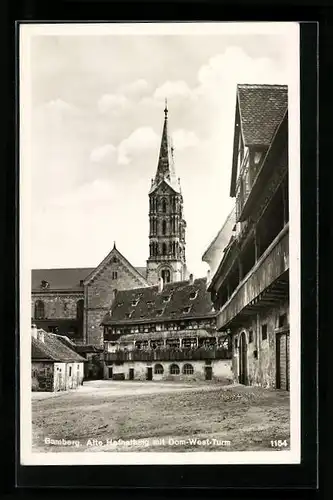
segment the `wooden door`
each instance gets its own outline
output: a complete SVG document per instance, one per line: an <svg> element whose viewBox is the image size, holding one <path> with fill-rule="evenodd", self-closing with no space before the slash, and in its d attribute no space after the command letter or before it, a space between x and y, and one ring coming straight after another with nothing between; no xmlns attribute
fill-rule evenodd
<svg viewBox="0 0 333 500"><path fill-rule="evenodd" d="M131 368L129 370L129 380L134 380L134 370L135 369Z"/></svg>
<svg viewBox="0 0 333 500"><path fill-rule="evenodd" d="M276 385L277 389L289 390L289 337L289 332L286 332L276 335Z"/></svg>
<svg viewBox="0 0 333 500"><path fill-rule="evenodd" d="M243 331L240 337L239 348L239 383L242 384L247 385L248 381L247 366L247 348L246 335Z"/></svg>
<svg viewBox="0 0 333 500"><path fill-rule="evenodd" d="M210 366L205 366L205 380L212 380L212 367Z"/></svg>
<svg viewBox="0 0 333 500"><path fill-rule="evenodd" d="M153 376L152 367L148 367L147 369L147 373L146 378L148 380L152 380L153 378Z"/></svg>
<svg viewBox="0 0 333 500"><path fill-rule="evenodd" d="M108 378L111 379L113 378L113 367L108 367Z"/></svg>

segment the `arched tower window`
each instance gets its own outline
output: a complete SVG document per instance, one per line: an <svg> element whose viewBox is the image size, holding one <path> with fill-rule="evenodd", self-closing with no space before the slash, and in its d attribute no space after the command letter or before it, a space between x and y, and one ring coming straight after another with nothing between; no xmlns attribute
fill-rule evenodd
<svg viewBox="0 0 333 500"><path fill-rule="evenodd" d="M166 243L163 243L162 246L162 255L166 255L167 253L167 247Z"/></svg>
<svg viewBox="0 0 333 500"><path fill-rule="evenodd" d="M170 270L168 269L163 269L161 272L161 276L163 280L164 283L169 283L171 280Z"/></svg>
<svg viewBox="0 0 333 500"><path fill-rule="evenodd" d="M165 199L163 197L162 201L162 205L161 203L162 208L162 212L165 213L166 213L167 208L167 204Z"/></svg>
<svg viewBox="0 0 333 500"><path fill-rule="evenodd" d="M41 300L37 300L35 303L35 309L34 313L35 315L35 319L43 319L45 316L45 309L44 302Z"/></svg>
<svg viewBox="0 0 333 500"><path fill-rule="evenodd" d="M77 301L76 308L76 316L79 321L83 321L84 304L84 300L82 299L81 299Z"/></svg>
<svg viewBox="0 0 333 500"><path fill-rule="evenodd" d="M166 222L164 219L162 222L162 234L165 235L166 235L166 225L167 227Z"/></svg>

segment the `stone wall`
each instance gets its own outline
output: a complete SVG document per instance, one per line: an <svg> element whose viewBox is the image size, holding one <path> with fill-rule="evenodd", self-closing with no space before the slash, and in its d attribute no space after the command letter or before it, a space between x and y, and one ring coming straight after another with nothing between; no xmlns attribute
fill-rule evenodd
<svg viewBox="0 0 333 500"><path fill-rule="evenodd" d="M129 375L130 368L134 370L134 380L146 380L147 368L151 366L153 380L176 381L185 381L205 380L205 367L210 366L212 369L212 380L232 380L231 360L212 360L209 365L206 361L182 361L172 362L168 361L144 362L125 362L121 364L117 362L105 364L104 371L104 378L109 380L109 367L112 367L113 375L119 376L119 374L123 374L123 378L127 380L130 378ZM183 368L185 364L191 364L194 370L193 374L189 375L183 374ZM180 375L170 375L170 366L173 364L177 364L180 370ZM163 366L163 374L154 374L156 364Z"/></svg>
<svg viewBox="0 0 333 500"><path fill-rule="evenodd" d="M31 386L32 391L39 391L52 392L54 388L54 367L53 362L40 362L32 361L31 369L32 383L32 388Z"/></svg>
<svg viewBox="0 0 333 500"><path fill-rule="evenodd" d="M232 345L233 353L232 364L233 378L236 383L239 379L239 356L240 334L245 331L247 350L247 364L248 384L275 388L276 384L276 338L275 329L279 327L279 317L286 313L287 317L287 324L289 324L289 301L284 301L269 309L264 309L256 315L250 316L248 320L242 327L232 331ZM267 339L262 341L262 325L267 324ZM253 331L253 339L251 343L249 331ZM255 358L255 350L258 354ZM238 347L235 345L236 339Z"/></svg>
<svg viewBox="0 0 333 500"><path fill-rule="evenodd" d="M44 317L48 319L76 319L77 309L77 301L84 298L83 291L82 293L70 294L58 293L54 292L44 293L33 293L32 297L31 306L31 317L35 319L35 304L37 300L43 301L44 305Z"/></svg>
<svg viewBox="0 0 333 500"><path fill-rule="evenodd" d="M110 308L112 303L114 291L115 289L119 290L136 288L144 286L143 281L136 277L117 257L111 257L110 262L104 266L102 270L87 284L85 294L85 325L84 327L87 343L97 345L103 345L103 329L100 325L103 318ZM117 273L116 279L113 273Z"/></svg>

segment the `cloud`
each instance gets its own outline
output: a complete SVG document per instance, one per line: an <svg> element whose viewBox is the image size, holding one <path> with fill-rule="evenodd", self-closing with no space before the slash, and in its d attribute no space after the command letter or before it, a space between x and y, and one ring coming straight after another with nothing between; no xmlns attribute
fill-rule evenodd
<svg viewBox="0 0 333 500"><path fill-rule="evenodd" d="M139 127L120 143L118 147L118 163L124 165L129 164L134 156L146 150L155 150L159 145L160 138L154 131L151 127Z"/></svg>
<svg viewBox="0 0 333 500"><path fill-rule="evenodd" d="M58 99L48 101L45 105L44 104L45 109L52 111L59 112L63 113L64 112L74 111L76 109L75 106L59 98L56 98Z"/></svg>
<svg viewBox="0 0 333 500"><path fill-rule="evenodd" d="M103 202L109 202L111 199L114 192L114 186L109 180L95 179L93 182L84 184L68 193L64 193L64 195L54 198L51 203L52 206L60 207L64 208L75 207L79 208L84 206L86 204L99 204Z"/></svg>
<svg viewBox="0 0 333 500"><path fill-rule="evenodd" d="M199 145L200 141L196 135L193 131L189 131L182 129L178 129L172 134L173 142L174 145L176 149L180 150Z"/></svg>
<svg viewBox="0 0 333 500"><path fill-rule="evenodd" d="M139 98L151 92L151 85L144 79L139 79L130 83L123 85L119 88L119 92L120 94L124 94L132 98Z"/></svg>
<svg viewBox="0 0 333 500"><path fill-rule="evenodd" d="M224 99L222 93L224 87L234 87L238 84L255 83L269 83L274 84L285 83L285 73L278 71L271 59L262 57L256 58L250 57L241 47L228 47L223 54L217 54L209 59L208 63L203 65L199 70L197 76L199 86L195 91L199 93L206 92L213 87L215 89L220 86L221 92L217 92L217 97Z"/></svg>
<svg viewBox="0 0 333 500"><path fill-rule="evenodd" d="M125 109L129 104L128 100L124 95L120 94L104 94L98 101L97 105L100 112L102 113L106 113L110 111L116 111Z"/></svg>
<svg viewBox="0 0 333 500"><path fill-rule="evenodd" d="M113 159L115 157L117 149L114 145L110 144L107 144L100 147L93 149L90 154L90 160L94 163L98 163L104 161L109 161Z"/></svg>
<svg viewBox="0 0 333 500"><path fill-rule="evenodd" d="M182 80L176 81L168 81L163 84L155 90L154 94L154 98L159 99L182 97L182 98L191 97L192 93L191 89L186 82Z"/></svg>

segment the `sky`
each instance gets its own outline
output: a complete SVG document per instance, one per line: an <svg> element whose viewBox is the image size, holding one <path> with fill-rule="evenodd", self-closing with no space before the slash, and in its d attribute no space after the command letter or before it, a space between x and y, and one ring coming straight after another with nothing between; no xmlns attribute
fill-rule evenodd
<svg viewBox="0 0 333 500"><path fill-rule="evenodd" d="M31 167L31 268L67 267L96 267L111 250L115 241L118 249L135 266L144 266L148 257L148 191L156 170L164 116L164 99L168 98L169 118L169 131L173 138L176 175L180 177L184 203L184 216L187 222L186 253L188 269L196 276L205 276L208 267L200 258L223 224L234 203L229 196L235 111L236 84L249 83L289 84L292 72L290 53L292 49L287 33L266 34L238 32L215 34L163 34L162 28L159 34L76 34L69 27L61 34L33 35L29 40L29 57L27 75L24 81L28 83L29 91L26 103L29 108L29 150L27 154Z"/></svg>

